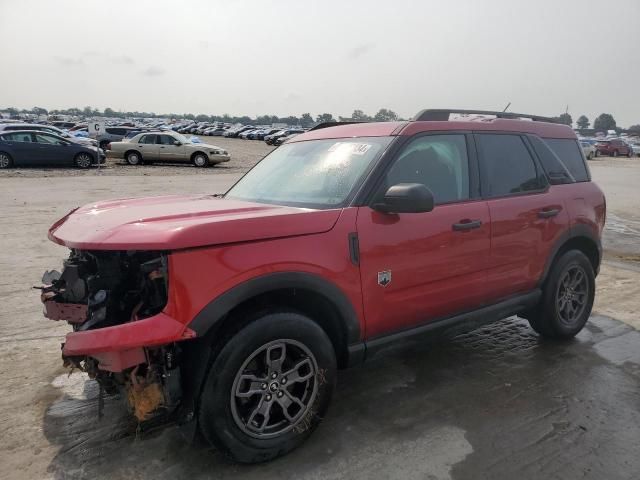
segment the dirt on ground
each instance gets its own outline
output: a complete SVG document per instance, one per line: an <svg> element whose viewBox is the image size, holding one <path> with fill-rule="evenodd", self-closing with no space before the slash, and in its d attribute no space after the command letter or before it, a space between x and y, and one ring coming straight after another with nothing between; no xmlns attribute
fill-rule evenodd
<svg viewBox="0 0 640 480"><path fill-rule="evenodd" d="M176 427L141 437L119 398L107 398L104 418L97 417L97 385L78 372L70 376L61 366L60 347L69 326L43 318L37 286L45 269L59 268L67 251L47 239L47 227L74 207L100 199L181 193L215 193L225 191L240 175L271 149L262 142L215 138L207 140L230 151L233 159L227 166L204 169L187 166L126 166L113 162L100 172L69 169L26 169L0 173L0 271L4 272L0 281L0 377L3 383L0 398L0 479L77 478L323 478L634 478L640 470L640 412L640 332L640 268L635 260L640 243L640 200L637 190L640 180L640 159L598 159L590 163L593 176L606 193L609 211L605 240L606 258L597 281L596 304L591 322L573 343L541 342L524 321L514 317L431 349L400 353L340 374L337 395L327 420L305 446L281 460L257 467L235 466L206 446L186 444Z"/></svg>

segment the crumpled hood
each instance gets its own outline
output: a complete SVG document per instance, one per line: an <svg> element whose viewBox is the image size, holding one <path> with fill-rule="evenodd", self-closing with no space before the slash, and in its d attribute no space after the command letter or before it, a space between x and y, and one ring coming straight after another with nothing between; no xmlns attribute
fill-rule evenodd
<svg viewBox="0 0 640 480"><path fill-rule="evenodd" d="M209 195L176 195L107 201L86 205L72 211L53 225L49 231L49 238L56 243L72 248L87 250L170 250L238 242L261 240L291 236L326 232L334 226L340 214L340 210L314 210L222 199Z"/></svg>

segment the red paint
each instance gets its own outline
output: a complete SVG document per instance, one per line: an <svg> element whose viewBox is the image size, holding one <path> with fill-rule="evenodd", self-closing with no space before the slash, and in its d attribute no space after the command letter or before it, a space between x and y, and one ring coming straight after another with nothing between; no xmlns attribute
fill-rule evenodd
<svg viewBox="0 0 640 480"><path fill-rule="evenodd" d="M169 294L164 312L153 317L116 326L68 334L63 354L103 356L106 352L123 352L190 339L196 334L187 326L207 304L232 288L258 276L278 272L305 272L323 277L340 289L351 303L360 323L363 340L468 310L532 289L539 281L549 257L560 238L576 225L586 226L598 239L601 235L605 216L604 196L595 184L589 182L549 187L547 192L437 206L429 213L392 215L378 213L366 206L321 211L220 199L209 196L176 196L108 201L82 207L59 221L50 230L49 237L57 243L78 249L169 251ZM500 119L489 122L425 122L364 124L327 128L299 135L289 142L326 138L391 135L409 136L424 131L462 130L527 132L553 138L576 138L570 127L534 122ZM347 235L357 231L360 249L360 266L352 264ZM480 219L480 228L466 231L452 230L452 224ZM391 281L385 288L378 284L378 272L391 271ZM123 365L135 361L119 356L108 359L112 365ZM557 208L558 216L541 219L539 212Z"/></svg>
<svg viewBox="0 0 640 480"><path fill-rule="evenodd" d="M260 240L295 235L306 235L330 230L339 216L340 210L311 211L304 209L220 199L212 196L193 195L125 199L101 202L81 207L57 222L49 231L49 237L52 241L71 248L90 250L171 250L239 242Z"/></svg>

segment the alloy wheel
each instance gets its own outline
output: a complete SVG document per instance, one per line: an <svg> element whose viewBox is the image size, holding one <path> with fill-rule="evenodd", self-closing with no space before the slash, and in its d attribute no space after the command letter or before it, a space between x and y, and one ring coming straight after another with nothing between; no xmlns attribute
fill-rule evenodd
<svg viewBox="0 0 640 480"><path fill-rule="evenodd" d="M236 375L231 392L231 411L236 425L245 433L256 438L272 438L283 434L293 429L302 422L316 398L318 387L318 367L315 357L307 347L298 341L290 339L280 339L268 343L255 350L242 365Z"/></svg>
<svg viewBox="0 0 640 480"><path fill-rule="evenodd" d="M561 322L568 326L573 326L583 313L588 301L589 286L587 274L581 266L577 265L571 265L561 276L558 286L556 297L556 305L558 314Z"/></svg>
<svg viewBox="0 0 640 480"><path fill-rule="evenodd" d="M1 153L0 156L0 168L9 168L11 164L11 160L7 154Z"/></svg>
<svg viewBox="0 0 640 480"><path fill-rule="evenodd" d="M91 156L85 153L82 153L77 156L76 161L77 166L81 168L88 168L91 166L91 162L92 160Z"/></svg>

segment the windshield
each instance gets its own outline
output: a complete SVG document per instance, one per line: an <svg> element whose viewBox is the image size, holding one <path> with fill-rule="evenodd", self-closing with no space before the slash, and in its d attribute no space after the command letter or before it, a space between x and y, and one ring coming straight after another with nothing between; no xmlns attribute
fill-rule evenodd
<svg viewBox="0 0 640 480"><path fill-rule="evenodd" d="M261 161L227 192L226 197L255 202L299 206L305 206L311 208L334 208L342 205L356 185L391 141L393 137L365 137L359 138L320 140L286 144L279 147Z"/></svg>
<svg viewBox="0 0 640 480"><path fill-rule="evenodd" d="M178 133L172 133L172 135L174 138L182 143L192 143L188 138Z"/></svg>

